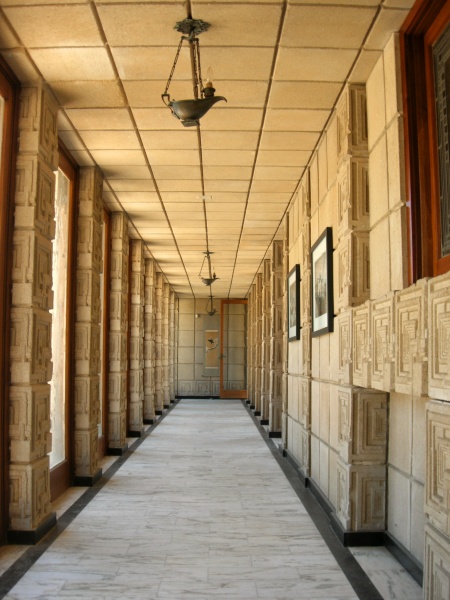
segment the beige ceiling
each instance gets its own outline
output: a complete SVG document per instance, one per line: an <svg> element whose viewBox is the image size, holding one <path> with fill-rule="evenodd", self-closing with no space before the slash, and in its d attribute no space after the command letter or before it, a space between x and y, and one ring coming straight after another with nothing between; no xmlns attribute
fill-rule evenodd
<svg viewBox="0 0 450 600"><path fill-rule="evenodd" d="M105 176L104 197L111 210L125 210L132 221L131 236L141 237L179 297L209 295L198 276L207 244L219 279L211 286L214 297L244 297L273 239L281 237L280 223L345 82L364 82L392 32L398 30L412 4L411 0L324 0L194 1L188 2L166 1L0 0L0 50L24 84L41 77L48 83L61 107L59 122L61 138L81 166L97 164ZM189 16L208 22L211 28L200 36L202 73L211 66L216 93L228 99L215 105L202 119L200 128L185 128L161 101L180 37L173 25ZM174 99L192 98L191 70L188 50L183 48L169 92Z"/></svg>

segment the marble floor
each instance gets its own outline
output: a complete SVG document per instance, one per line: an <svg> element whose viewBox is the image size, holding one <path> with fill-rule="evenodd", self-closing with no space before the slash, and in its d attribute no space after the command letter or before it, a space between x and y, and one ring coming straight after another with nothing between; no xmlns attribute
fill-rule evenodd
<svg viewBox="0 0 450 600"><path fill-rule="evenodd" d="M67 496L60 502L58 528L35 547L0 549L0 598L15 600L60 598L78 600L208 599L335 600L422 599L422 590L384 549L356 549L354 554L339 544L322 512L308 510L286 474L274 444L262 436L242 402L231 400L182 400L173 407L165 417L132 447L128 456L107 462L109 467L96 489L82 489L73 505Z"/></svg>

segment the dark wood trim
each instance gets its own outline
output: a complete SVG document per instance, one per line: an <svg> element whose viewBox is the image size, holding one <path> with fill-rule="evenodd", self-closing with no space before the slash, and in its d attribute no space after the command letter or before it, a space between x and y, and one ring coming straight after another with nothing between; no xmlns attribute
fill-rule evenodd
<svg viewBox="0 0 450 600"><path fill-rule="evenodd" d="M9 445L9 408L8 404L9 390L10 329L11 291L11 258L14 218L14 198L18 132L19 96L19 82L0 55L0 94L5 101L4 124L1 153L2 159L2 167L0 171L0 279L2 283L0 295L0 338L2 342L0 346L0 545L7 541L7 533L9 522L9 464L10 460Z"/></svg>
<svg viewBox="0 0 450 600"><path fill-rule="evenodd" d="M439 266L440 258L437 251L440 237L439 230L439 210L436 211L438 198L436 142L436 132L434 108L434 93L433 72L431 58L431 46L449 20L450 7L447 0L418 0L409 14L400 32L401 68L403 91L404 128L405 148L405 163L409 260L408 268L410 284L424 277L432 276L450 269L450 257L443 260Z"/></svg>
<svg viewBox="0 0 450 600"><path fill-rule="evenodd" d="M75 358L75 327L76 293L77 245L78 199L79 175L79 167L61 141L59 141L59 168L68 178L70 182L70 196L68 229L69 233L68 246L66 313L66 337L65 344L66 348L65 375L66 384L65 391L65 424L66 428L65 451L65 460L53 468L50 473L51 500L54 500L72 484L74 475L74 425L75 421L74 406Z"/></svg>

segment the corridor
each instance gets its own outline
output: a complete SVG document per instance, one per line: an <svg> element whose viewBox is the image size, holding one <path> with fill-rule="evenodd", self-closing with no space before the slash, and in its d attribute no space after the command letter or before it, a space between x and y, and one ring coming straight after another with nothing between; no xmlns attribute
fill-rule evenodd
<svg viewBox="0 0 450 600"><path fill-rule="evenodd" d="M160 598L228 598L248 600L257 598L284 599L356 599L373 600L382 598L359 567L350 552L338 544L318 509L313 516L346 571L347 579L296 493L289 481L289 466L280 467L274 443L264 440L241 401L181 400L150 433L135 444L134 450L108 470L98 490L88 490L85 495L93 497L83 509L83 496L75 506L76 518L62 531L49 534L56 539L4 598L22 600L30 598L113 599L129 600ZM401 585L408 598L414 593L406 580ZM39 546L30 548L29 552L39 552ZM348 580L353 581L358 593L353 590ZM40 545L50 545L47 537ZM393 591L388 597L398 598Z"/></svg>

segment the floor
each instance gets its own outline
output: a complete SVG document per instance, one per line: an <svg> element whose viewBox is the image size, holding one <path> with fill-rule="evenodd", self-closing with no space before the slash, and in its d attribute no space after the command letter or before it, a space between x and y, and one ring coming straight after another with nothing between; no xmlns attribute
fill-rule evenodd
<svg viewBox="0 0 450 600"><path fill-rule="evenodd" d="M12 546L0 549L0 598L20 600L53 598L105 600L226 598L235 600L270 599L350 600L360 598L366 600L394 599L421 600L423 591L383 548L357 548L353 554L338 543L321 511L307 510L292 479L274 444L260 433L242 401L182 400L173 407L157 425L150 428L144 437L136 441L127 456L109 460L104 466L105 475L97 487L78 490L78 498L73 498L73 488L56 506L59 517L57 530L45 538L41 544L27 548Z"/></svg>

